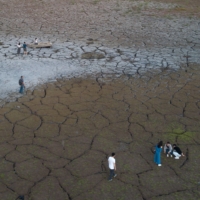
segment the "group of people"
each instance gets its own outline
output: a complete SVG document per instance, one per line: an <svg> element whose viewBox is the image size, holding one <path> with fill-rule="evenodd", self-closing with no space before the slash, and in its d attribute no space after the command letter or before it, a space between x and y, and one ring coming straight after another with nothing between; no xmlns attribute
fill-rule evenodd
<svg viewBox="0 0 200 200"><path fill-rule="evenodd" d="M27 55L27 45L25 41L22 46L20 42L17 44L17 54L19 55L21 52L21 48L23 48L23 51L24 55ZM36 37L34 43L36 45L38 45L38 40Z"/></svg>
<svg viewBox="0 0 200 200"><path fill-rule="evenodd" d="M27 45L25 41L21 47L20 41L17 45L17 54L19 55L21 52L21 48L23 48L23 51L24 55L27 55Z"/></svg>
<svg viewBox="0 0 200 200"><path fill-rule="evenodd" d="M182 156L184 156L184 155L180 148L175 144L171 145L170 141L169 143L168 141L164 146L164 153L165 153L167 157L175 157L173 158L178 159ZM160 141L156 146L155 148L154 161L158 166L162 166L161 161L161 154L163 146L163 141Z"/></svg>
<svg viewBox="0 0 200 200"><path fill-rule="evenodd" d="M170 142L167 142L164 146L164 153L165 153L167 157L175 157L175 159L179 159L182 156L184 156L183 152L181 150L176 144L171 145ZM115 174L116 168L115 153L112 153L110 157L108 159L108 164L110 172L109 179L107 180L112 181L113 178L117 176L116 172ZM163 142L161 140L156 146L155 150L154 161L158 166L162 166L161 163L161 154L163 146Z"/></svg>

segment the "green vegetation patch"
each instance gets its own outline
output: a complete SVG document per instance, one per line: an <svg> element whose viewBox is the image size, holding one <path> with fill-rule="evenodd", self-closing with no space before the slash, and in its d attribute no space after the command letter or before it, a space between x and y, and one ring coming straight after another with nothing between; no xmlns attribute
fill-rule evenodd
<svg viewBox="0 0 200 200"><path fill-rule="evenodd" d="M176 142L178 140L185 143L188 142L194 141L192 140L195 138L196 132L184 131L184 130L180 128L176 128L174 129L168 133L164 135L164 139L165 141Z"/></svg>

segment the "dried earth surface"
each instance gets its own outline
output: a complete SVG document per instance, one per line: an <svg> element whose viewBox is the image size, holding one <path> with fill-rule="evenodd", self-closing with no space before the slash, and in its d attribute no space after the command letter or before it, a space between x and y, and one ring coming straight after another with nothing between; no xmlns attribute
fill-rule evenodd
<svg viewBox="0 0 200 200"><path fill-rule="evenodd" d="M65 0L34 0L0 0L0 73L1 92L0 125L0 199L7 200L14 200L20 195L24 195L26 200L94 200L127 200L131 199L140 200L200 200L200 174L199 170L200 160L199 152L200 148L199 120L200 102L199 84L200 76L200 38L199 1L190 1L143 1ZM153 148L159 140L176 142L186 155L178 160L162 155L162 167L156 166L153 162ZM28 49L28 56L16 55L16 43L25 41L29 44L36 36L41 41L51 41L54 45L49 49ZM108 176L107 158L111 152L116 152L117 168L117 177L111 182L107 182ZM24 75L28 88L22 97L17 94L18 87L16 83L20 75Z"/></svg>

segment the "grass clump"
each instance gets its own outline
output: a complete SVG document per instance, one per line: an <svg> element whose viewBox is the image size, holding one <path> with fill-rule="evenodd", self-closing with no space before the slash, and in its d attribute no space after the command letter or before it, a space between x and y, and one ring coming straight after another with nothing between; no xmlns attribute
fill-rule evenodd
<svg viewBox="0 0 200 200"><path fill-rule="evenodd" d="M182 143L187 143L193 141L194 138L195 140L195 137L196 133L194 132L186 131L180 128L175 128L164 136L164 140L173 142L177 142L177 140Z"/></svg>

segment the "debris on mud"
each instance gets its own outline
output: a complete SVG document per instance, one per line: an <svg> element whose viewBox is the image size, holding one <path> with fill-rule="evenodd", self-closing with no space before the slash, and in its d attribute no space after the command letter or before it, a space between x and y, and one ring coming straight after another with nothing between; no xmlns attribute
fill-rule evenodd
<svg viewBox="0 0 200 200"><path fill-rule="evenodd" d="M83 59L101 59L105 58L105 55L103 53L93 52L86 52L82 54L81 57Z"/></svg>

